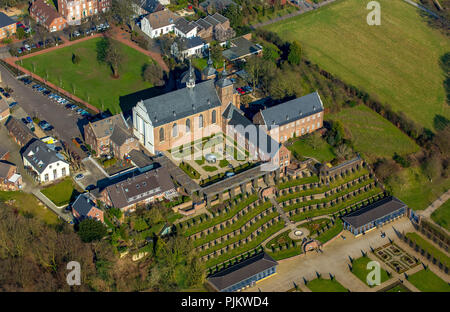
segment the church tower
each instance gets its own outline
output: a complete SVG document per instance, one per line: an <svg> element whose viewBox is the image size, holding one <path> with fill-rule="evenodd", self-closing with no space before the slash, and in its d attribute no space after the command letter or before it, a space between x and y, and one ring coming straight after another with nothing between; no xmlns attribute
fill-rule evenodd
<svg viewBox="0 0 450 312"><path fill-rule="evenodd" d="M239 106L238 94L234 94L234 86L231 80L227 77L228 75L227 71L226 70L225 61L224 64L224 69L221 74L221 78L216 81L216 89L220 100L222 105L222 110L223 112L230 103L234 105L238 108L239 108L240 104Z"/></svg>

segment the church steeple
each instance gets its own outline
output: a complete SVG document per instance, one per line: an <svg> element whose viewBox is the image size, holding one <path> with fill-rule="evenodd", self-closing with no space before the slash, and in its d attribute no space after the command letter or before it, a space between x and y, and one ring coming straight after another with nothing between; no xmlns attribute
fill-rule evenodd
<svg viewBox="0 0 450 312"><path fill-rule="evenodd" d="M192 69L191 59L189 59L189 75L188 79L186 83L186 87L191 89L195 87L195 76L193 68Z"/></svg>
<svg viewBox="0 0 450 312"><path fill-rule="evenodd" d="M202 80L214 79L217 75L217 72L215 68L212 60L210 51L209 50L209 55L207 63L207 65L202 71Z"/></svg>

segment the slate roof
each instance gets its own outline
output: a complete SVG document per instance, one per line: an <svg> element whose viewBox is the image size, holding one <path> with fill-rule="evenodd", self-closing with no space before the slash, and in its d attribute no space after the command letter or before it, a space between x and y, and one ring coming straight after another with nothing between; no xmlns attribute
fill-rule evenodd
<svg viewBox="0 0 450 312"><path fill-rule="evenodd" d="M229 19L217 12L212 15L213 18L221 23L224 23L228 21Z"/></svg>
<svg viewBox="0 0 450 312"><path fill-rule="evenodd" d="M52 164L59 161L67 162L59 157L58 158L58 153L50 149L47 144L37 139L31 142L27 147L21 155L33 166L35 170L41 173L46 169L48 165Z"/></svg>
<svg viewBox="0 0 450 312"><path fill-rule="evenodd" d="M219 23L220 25L220 21L214 18L213 16L209 15L205 17L204 20L214 26L218 25Z"/></svg>
<svg viewBox="0 0 450 312"><path fill-rule="evenodd" d="M7 149L2 146L0 146L0 159L3 159L9 152Z"/></svg>
<svg viewBox="0 0 450 312"><path fill-rule="evenodd" d="M96 204L94 202L89 196L88 194L84 193L80 194L72 204L72 209L76 211L80 216L81 217L87 217L92 208L96 208Z"/></svg>
<svg viewBox="0 0 450 312"><path fill-rule="evenodd" d="M163 10L161 11L155 12L150 14L145 17L149 22L151 26L153 29L157 29L168 26L174 24L179 17L178 15L169 10Z"/></svg>
<svg viewBox="0 0 450 312"><path fill-rule="evenodd" d="M138 167L141 168L146 167L154 163L151 157L147 155L142 151L138 150L131 150L129 154L130 157L132 162Z"/></svg>
<svg viewBox="0 0 450 312"><path fill-rule="evenodd" d="M49 28L51 24L55 19L63 17L60 13L58 13L54 6L49 5L45 0L36 0L32 3L31 10L31 11L39 18L40 22L44 24Z"/></svg>
<svg viewBox="0 0 450 312"><path fill-rule="evenodd" d="M157 0L142 0L139 2L139 6L143 9L149 13L152 13L163 10L164 8L164 6Z"/></svg>
<svg viewBox="0 0 450 312"><path fill-rule="evenodd" d="M195 23L189 22L184 18L179 18L175 23L175 27L180 31L185 34L186 34L196 28L197 26Z"/></svg>
<svg viewBox="0 0 450 312"><path fill-rule="evenodd" d="M3 99L1 100L0 101L0 113L1 113L9 109L9 106L7 102L5 102L7 101Z"/></svg>
<svg viewBox="0 0 450 312"><path fill-rule="evenodd" d="M8 175L11 168L16 168L16 166L12 164L7 163L2 161L0 161L0 179L9 179L10 177Z"/></svg>
<svg viewBox="0 0 450 312"><path fill-rule="evenodd" d="M241 37L230 40L231 46L230 48L222 52L223 56L230 61L234 61L241 58L254 54L256 54L262 51L262 47L242 37Z"/></svg>
<svg viewBox="0 0 450 312"><path fill-rule="evenodd" d="M205 45L206 43L202 38L198 37L191 37L186 39L186 49L189 49Z"/></svg>
<svg viewBox="0 0 450 312"><path fill-rule="evenodd" d="M204 19L200 19L196 21L197 24L204 29L207 29L214 26L212 24L208 22L203 18Z"/></svg>
<svg viewBox="0 0 450 312"><path fill-rule="evenodd" d="M132 136L129 132L120 126L116 126L110 138L110 140L116 144L116 145L120 146L125 143L127 139L131 138Z"/></svg>
<svg viewBox="0 0 450 312"><path fill-rule="evenodd" d="M290 123L297 120L319 112L323 111L323 104L318 93L314 91L314 93L309 94L266 109L261 111L262 116L265 124L269 130L275 126L281 126L285 124Z"/></svg>
<svg viewBox="0 0 450 312"><path fill-rule="evenodd" d="M0 28L11 25L16 23L16 21L15 21L4 13L2 12L0 12Z"/></svg>
<svg viewBox="0 0 450 312"><path fill-rule="evenodd" d="M362 208L359 209L341 218L356 229L370 222L374 221L387 215L402 208L406 208L408 206L397 198L392 196L389 196Z"/></svg>
<svg viewBox="0 0 450 312"><path fill-rule="evenodd" d="M208 277L207 280L213 285L220 291L221 291L246 279L275 266L279 264L266 253L261 253L241 262L214 274Z"/></svg>
<svg viewBox="0 0 450 312"><path fill-rule="evenodd" d="M123 120L123 115L119 114L106 118L98 121L96 121L89 124L92 129L96 138L101 138L108 137L112 135L116 126L122 127L126 129L128 127L127 126L124 119Z"/></svg>
<svg viewBox="0 0 450 312"><path fill-rule="evenodd" d="M171 190L176 190L168 172L165 168L160 167L131 177L123 181L107 186L105 189L111 201L113 206L120 209L137 203L145 200L153 196L156 196Z"/></svg>
<svg viewBox="0 0 450 312"><path fill-rule="evenodd" d="M205 111L211 108L219 107L221 103L215 88L215 82L212 80L208 80L196 84L193 89L187 88L180 89L165 94L142 101L149 115L149 117L154 127L166 124L176 120L190 116L197 113Z"/></svg>
<svg viewBox="0 0 450 312"><path fill-rule="evenodd" d="M12 134L16 139L19 143L22 146L26 144L34 138L36 138L36 137L27 126L17 119L13 117L9 117L9 118L5 124L6 127L8 131L12 133Z"/></svg>

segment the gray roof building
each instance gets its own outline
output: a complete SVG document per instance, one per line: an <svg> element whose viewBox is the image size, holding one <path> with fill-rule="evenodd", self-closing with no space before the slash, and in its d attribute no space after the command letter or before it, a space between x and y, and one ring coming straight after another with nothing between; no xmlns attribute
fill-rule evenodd
<svg viewBox="0 0 450 312"><path fill-rule="evenodd" d="M351 226L356 229L361 227L365 225L390 214L403 208L407 208L407 205L397 198L392 196L389 196L362 208L359 209L343 217L342 216L342 220Z"/></svg>
<svg viewBox="0 0 450 312"><path fill-rule="evenodd" d="M96 208L96 204L95 203L86 192L82 194L80 194L72 204L72 209L76 211L81 218L86 217L88 217L88 213L90 212L92 208Z"/></svg>
<svg viewBox="0 0 450 312"><path fill-rule="evenodd" d="M208 277L207 280L217 291L223 291L230 287L248 279L258 274L267 270L275 267L278 263L266 253L261 253L232 266L214 274Z"/></svg>
<svg viewBox="0 0 450 312"><path fill-rule="evenodd" d="M197 27L199 26L194 22L189 22L184 18L179 18L175 23L175 27L184 34L186 34L188 33Z"/></svg>
<svg viewBox="0 0 450 312"><path fill-rule="evenodd" d="M5 125L10 134L15 140L19 145L24 146L28 143L34 138L36 138L36 137L32 131L22 122L15 118L11 116L10 116L6 122Z"/></svg>
<svg viewBox="0 0 450 312"><path fill-rule="evenodd" d="M15 21L4 13L2 12L0 12L0 28L11 25L16 23L16 21Z"/></svg>
<svg viewBox="0 0 450 312"><path fill-rule="evenodd" d="M153 98L147 99L142 101L149 114L149 117L154 127L160 126L185 117L217 107L221 105L215 86L215 82L212 80L208 80L197 84L192 88L185 88L173 91Z"/></svg>
<svg viewBox="0 0 450 312"><path fill-rule="evenodd" d="M157 0L140 0L139 2L139 6L145 11L148 13L152 13L164 10L164 6Z"/></svg>
<svg viewBox="0 0 450 312"><path fill-rule="evenodd" d="M23 158L25 158L34 168L38 173L42 173L49 165L54 163L60 161L67 163L62 156L53 150L48 147L47 144L37 139L35 139L28 145L22 154Z"/></svg>
<svg viewBox="0 0 450 312"><path fill-rule="evenodd" d="M275 126L281 126L288 123L301 119L310 115L315 114L324 110L323 104L318 93L314 91L314 93L309 94L266 109L261 111L262 116L265 124L269 130Z"/></svg>
<svg viewBox="0 0 450 312"><path fill-rule="evenodd" d="M2 146L0 146L0 160L4 159L9 153L9 151L5 148Z"/></svg>
<svg viewBox="0 0 450 312"><path fill-rule="evenodd" d="M231 47L221 53L227 59L232 62L252 55L259 54L263 50L261 46L252 42L252 41L248 40L243 37L240 37L230 40Z"/></svg>

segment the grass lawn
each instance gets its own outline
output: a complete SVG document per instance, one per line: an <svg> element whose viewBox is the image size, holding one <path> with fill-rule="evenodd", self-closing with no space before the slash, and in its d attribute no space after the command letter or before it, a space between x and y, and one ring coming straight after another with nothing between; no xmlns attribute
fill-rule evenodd
<svg viewBox="0 0 450 312"><path fill-rule="evenodd" d="M450 200L447 200L443 205L433 212L431 216L432 220L436 222L436 223L449 231L450 231Z"/></svg>
<svg viewBox="0 0 450 312"><path fill-rule="evenodd" d="M442 251L437 247L436 247L431 243L425 239L420 235L414 232L410 232L412 233L407 233L406 236L413 241L423 249L433 256L437 259L439 259L442 263L448 267L450 267L450 257L449 257Z"/></svg>
<svg viewBox="0 0 450 312"><path fill-rule="evenodd" d="M41 193L45 195L49 199L57 206L61 206L69 204L73 200L74 200L79 193L75 188L74 184L71 178L67 178L62 181L51 185L41 190Z"/></svg>
<svg viewBox="0 0 450 312"><path fill-rule="evenodd" d="M202 167L204 170L208 172L212 172L217 170L217 167L213 166L210 166L206 165Z"/></svg>
<svg viewBox="0 0 450 312"><path fill-rule="evenodd" d="M147 56L121 43L122 53L124 60L119 71L120 79L113 79L111 76L111 70L107 64L100 64L97 60L96 44L103 39L99 38L95 38L76 44L23 60L23 66L29 70L48 80L56 85L77 96L100 109L109 110L114 114L121 111L121 104L126 105L134 105L135 103L126 103L127 99L122 97L153 87L150 83L143 81L141 77L141 71L144 64L149 64L154 61ZM72 64L72 53L80 57L80 64ZM48 72L48 78L45 76ZM35 68L32 67L34 62ZM130 99L130 102L135 101ZM62 82L60 85L60 78Z"/></svg>
<svg viewBox="0 0 450 312"><path fill-rule="evenodd" d="M385 292L409 292L411 291L402 284L398 284L400 285L396 285L395 287L391 288Z"/></svg>
<svg viewBox="0 0 450 312"><path fill-rule="evenodd" d="M367 276L373 269L367 270L367 265L370 261L374 261L373 260L366 256L367 257L361 257L357 259L354 260L352 264L352 269L353 267L352 273L357 277L365 284L369 287L373 287L376 285L372 286L368 285L368 284L366 280ZM386 271L380 267L381 278L380 283L382 283L388 280L389 278Z"/></svg>
<svg viewBox="0 0 450 312"><path fill-rule="evenodd" d="M419 210L426 209L429 204L430 204L450 188L450 179L439 178L435 179L430 183L429 179L425 176L421 168L417 167L404 168L398 175L393 177L388 183L392 188L394 195L406 203L411 208L414 210Z"/></svg>
<svg viewBox="0 0 450 312"><path fill-rule="evenodd" d="M296 153L300 156L307 157L311 157L316 159L321 163L330 161L335 158L335 156L332 148L325 140L321 139L320 143L317 147L313 148L305 139L299 138L298 140L288 147L289 150Z"/></svg>
<svg viewBox="0 0 450 312"><path fill-rule="evenodd" d="M418 289L423 292L450 292L450 286L443 280L431 271L432 270L426 269L428 270L422 270L408 277L408 281L412 283Z"/></svg>
<svg viewBox="0 0 450 312"><path fill-rule="evenodd" d="M392 158L394 154L405 155L418 151L419 147L414 141L387 120L364 105L360 105L352 108L345 108L339 113L331 116L332 119L341 121L345 127L349 130L356 150L362 153L370 160L374 160L378 157Z"/></svg>
<svg viewBox="0 0 450 312"><path fill-rule="evenodd" d="M35 197L31 194L26 193L22 192L15 192L11 191L7 192L0 191L0 208L3 203L8 202L12 206L17 208L21 214L25 215L29 215L41 220L50 225L56 225L60 222L56 214L51 211L44 205Z"/></svg>
<svg viewBox="0 0 450 312"><path fill-rule="evenodd" d="M344 287L337 281L334 278L333 280L321 278L317 278L307 283L306 286L313 292L347 292L348 290Z"/></svg>
<svg viewBox="0 0 450 312"><path fill-rule="evenodd" d="M366 21L368 11L365 6L369 1L351 0L342 0L314 11L269 25L264 28L278 33L285 40L299 40L303 47L306 57L324 69L336 75L348 83L363 89L383 102L389 103L395 111L402 111L408 116L425 127L433 129L433 119L437 113L450 119L450 108L445 103L444 74L439 65L439 58L450 50L450 41L437 30L430 28L422 18L417 9L400 0L379 0L381 7L381 26L369 26Z"/></svg>

